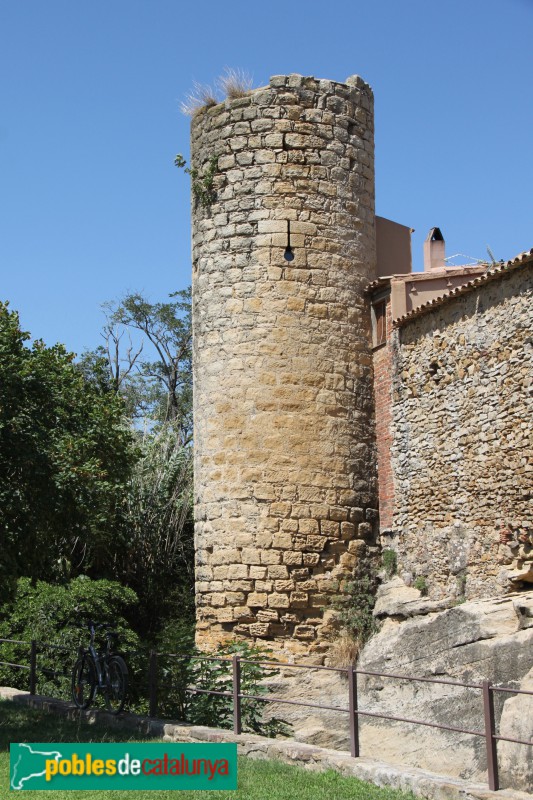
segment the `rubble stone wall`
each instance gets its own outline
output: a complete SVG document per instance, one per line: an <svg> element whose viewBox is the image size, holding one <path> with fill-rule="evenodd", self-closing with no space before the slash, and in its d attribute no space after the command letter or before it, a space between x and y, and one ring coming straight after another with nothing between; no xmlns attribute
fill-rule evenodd
<svg viewBox="0 0 533 800"><path fill-rule="evenodd" d="M377 522L369 310L362 290L375 273L373 99L370 87L356 75L344 84L293 75L272 77L269 86L196 113L192 126L192 165L201 180L213 158L217 158L212 201L205 206L193 197L193 285L197 642L209 648L236 634L285 644L292 652L320 650L324 636L324 611L343 578L374 553ZM284 261L288 219L290 224L294 261Z"/></svg>
<svg viewBox="0 0 533 800"><path fill-rule="evenodd" d="M424 577L431 598L474 598L495 596L510 588L509 574L525 564L516 558L533 549L526 541L533 532L533 446L532 437L533 399L532 262L527 263L410 321L395 331L393 342L393 420L394 440L391 451L395 482L394 546L398 554L398 572L408 582Z"/></svg>

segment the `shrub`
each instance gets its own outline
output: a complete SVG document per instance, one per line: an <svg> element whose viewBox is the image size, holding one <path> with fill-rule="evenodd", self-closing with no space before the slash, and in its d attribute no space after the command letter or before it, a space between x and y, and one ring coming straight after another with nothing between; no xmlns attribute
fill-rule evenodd
<svg viewBox="0 0 533 800"><path fill-rule="evenodd" d="M389 548L383 549L382 557L382 561L383 567L389 577L391 577L396 574L397 568L397 552Z"/></svg>
<svg viewBox="0 0 533 800"><path fill-rule="evenodd" d="M218 84L222 92L230 99L234 99L245 96L249 93L252 88L252 77L244 70L226 67L223 74L218 80Z"/></svg>
<svg viewBox="0 0 533 800"><path fill-rule="evenodd" d="M426 578L423 576L419 576L414 580L413 587L420 591L423 596L426 596L428 593L428 586Z"/></svg>
<svg viewBox="0 0 533 800"><path fill-rule="evenodd" d="M376 582L375 577L372 573L371 575L363 575L345 583L344 588L344 593L334 598L333 605L337 611L338 619L342 629L341 634L348 637L352 651L356 655L369 638L377 631L377 624L372 614L375 603Z"/></svg>
<svg viewBox="0 0 533 800"><path fill-rule="evenodd" d="M271 650L257 646L251 646L245 641L233 642L218 649L215 655L223 661L211 660L184 640L182 652L191 653L195 658L171 659L167 657L161 665L161 676L159 713L166 717L177 717L189 723L226 728L233 725L233 700L231 696L187 692L187 687L231 693L233 686L231 656L238 655L245 659L266 661L272 658ZM261 701L243 699L241 708L243 730L270 736L288 735L288 725L277 717L263 722L263 708L265 704ZM275 674L278 670L261 664L243 663L241 667L241 690L244 694L267 695L268 689L264 683L265 679Z"/></svg>
<svg viewBox="0 0 533 800"><path fill-rule="evenodd" d="M180 109L182 113L188 116L193 116L203 108L211 107L219 102L215 91L208 85L193 81L193 89L186 95L185 99L180 105Z"/></svg>
<svg viewBox="0 0 533 800"><path fill-rule="evenodd" d="M104 580L92 580L83 575L64 585L55 585L39 581L33 586L28 578L19 578L15 598L0 608L0 638L20 640L28 644L24 645L0 643L0 661L22 664L29 663L29 642L34 639L41 643L38 647L37 669L37 692L41 694L66 697L70 696L71 671L80 645L87 646L88 632L81 629L78 624L90 618L98 622L108 622L118 631L121 650L135 649L139 646L137 637L126 620L126 615L132 612L137 602L137 597L133 591L115 582ZM28 689L28 672L0 665L0 683L18 688Z"/></svg>

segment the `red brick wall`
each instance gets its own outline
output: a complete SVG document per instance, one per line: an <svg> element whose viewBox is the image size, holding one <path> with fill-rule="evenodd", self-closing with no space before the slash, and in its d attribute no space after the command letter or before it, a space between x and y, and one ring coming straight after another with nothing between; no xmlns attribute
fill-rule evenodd
<svg viewBox="0 0 533 800"><path fill-rule="evenodd" d="M379 496L380 527L381 531L392 529L394 506L394 490L393 473L391 463L392 427L392 353L391 349L392 325L390 295L387 300L386 322L387 330L386 343L375 347L373 351L374 386L377 451Z"/></svg>

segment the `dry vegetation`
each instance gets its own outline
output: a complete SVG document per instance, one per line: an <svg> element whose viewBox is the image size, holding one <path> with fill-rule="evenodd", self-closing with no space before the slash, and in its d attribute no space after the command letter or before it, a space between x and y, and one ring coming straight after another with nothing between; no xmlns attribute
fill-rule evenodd
<svg viewBox="0 0 533 800"><path fill-rule="evenodd" d="M215 84L216 89L209 85L194 81L192 88L180 105L180 109L186 116L194 116L199 110L213 106L220 102L225 98L234 99L246 96L252 90L252 78L247 72L243 70L226 67L223 73L217 80Z"/></svg>

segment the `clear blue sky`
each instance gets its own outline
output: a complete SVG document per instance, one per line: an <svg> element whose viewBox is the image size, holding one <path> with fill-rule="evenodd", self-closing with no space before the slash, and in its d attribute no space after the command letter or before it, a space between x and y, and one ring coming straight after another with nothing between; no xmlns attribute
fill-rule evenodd
<svg viewBox="0 0 533 800"><path fill-rule="evenodd" d="M181 2L167 0L0 0L0 297L19 310L24 327L50 344L60 340L76 353L98 344L102 318L99 304L133 290L143 291L154 301L190 283L189 187L186 176L172 166L175 153L188 154L189 121L178 109L194 79L211 84L226 66L249 70L256 86L266 84L270 75L293 72L341 81L357 72L374 88L376 108L377 213L413 227L414 268L420 268L422 242L429 228L438 224L447 240L447 252L485 257L487 243L499 260L533 247L532 204L533 168L533 0L331 0Z"/></svg>

